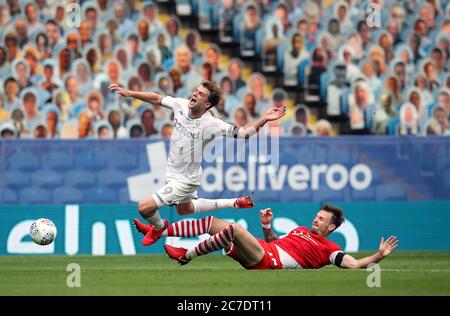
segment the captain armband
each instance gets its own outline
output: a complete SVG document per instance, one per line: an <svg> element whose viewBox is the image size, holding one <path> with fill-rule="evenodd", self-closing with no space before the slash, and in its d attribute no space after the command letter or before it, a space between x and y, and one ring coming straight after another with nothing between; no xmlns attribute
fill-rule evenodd
<svg viewBox="0 0 450 316"><path fill-rule="evenodd" d="M334 262L335 265L339 267L341 267L341 264L343 260L343 258L345 255L345 253L343 252L339 252L336 256Z"/></svg>

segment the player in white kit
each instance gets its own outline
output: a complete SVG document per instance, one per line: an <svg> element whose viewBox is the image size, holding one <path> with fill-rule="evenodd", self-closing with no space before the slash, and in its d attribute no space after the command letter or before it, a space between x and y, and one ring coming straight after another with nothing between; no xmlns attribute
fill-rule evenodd
<svg viewBox="0 0 450 316"><path fill-rule="evenodd" d="M203 81L193 92L189 99L171 97L149 92L142 92L127 90L115 84L110 84L109 89L125 97L133 97L152 104L159 104L174 111L173 133L170 142L170 149L167 164L166 179L167 183L161 189L139 203L138 209L142 217L150 223L146 225L135 219L135 224L138 230L145 233L142 242L145 246L151 245L159 239L162 233L168 226L168 221L161 219L158 209L167 205L175 204L178 214L185 215L200 212L205 212L225 208L248 208L253 207L253 201L249 196L232 199L197 199L197 189L200 185L202 172L201 165L203 150L208 143L218 136L223 136L239 138L248 138L254 134L269 121L277 120L285 114L287 106L279 107L269 107L264 113L261 118L242 127L234 126L212 116L209 110L220 102L223 93L213 82ZM152 229L148 228L153 225Z"/></svg>

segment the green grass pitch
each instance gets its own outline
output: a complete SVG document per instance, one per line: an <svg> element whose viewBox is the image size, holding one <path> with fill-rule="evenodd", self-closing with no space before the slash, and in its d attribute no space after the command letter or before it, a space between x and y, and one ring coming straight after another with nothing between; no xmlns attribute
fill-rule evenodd
<svg viewBox="0 0 450 316"><path fill-rule="evenodd" d="M208 296L261 295L450 295L450 252L405 252L399 251L384 260L381 264L381 288L369 288L365 282L371 272L364 270L345 270L330 266L319 270L248 271L231 259L220 255L211 255L198 258L185 266L180 266L165 255L111 256L96 257L92 256L0 256L0 295L160 295L167 296L204 295ZM78 263L81 268L81 288L68 288L65 280L69 274L66 270L68 263ZM366 255L368 253L357 253L356 258Z"/></svg>

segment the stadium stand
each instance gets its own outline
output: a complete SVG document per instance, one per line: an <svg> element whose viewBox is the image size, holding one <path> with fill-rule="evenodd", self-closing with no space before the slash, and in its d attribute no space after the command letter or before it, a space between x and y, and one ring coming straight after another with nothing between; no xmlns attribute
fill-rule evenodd
<svg viewBox="0 0 450 316"><path fill-rule="evenodd" d="M374 25L366 2L357 0L345 1L259 1L137 1L129 2L120 0L80 1L79 26L68 22L71 16L64 12L64 3L25 0L1 2L0 7L0 137L33 138L100 138L161 137L163 122L170 121L170 113L150 107L154 119L143 115L145 104L107 92L107 84L115 82L129 88L160 92L186 98L191 88L203 79L210 78L220 84L225 75L230 77L233 88L226 94L225 107L219 111L227 114L225 119L236 124L234 110L244 103L243 96L249 89L253 90L252 78L263 75L264 96L257 94L258 116L269 104L267 97L275 87L288 92L289 115L284 120L292 119L294 105L302 103L312 112L309 121L313 132L306 135L326 136L315 132L315 123L322 119L332 123L332 134L448 135L450 131L448 121L450 110L449 48L450 44L450 5L443 1L373 1L383 6L380 15L380 25ZM332 92L337 105L330 104L328 86L337 80L333 67L338 64L344 67L346 86ZM58 157L50 168L55 171L70 168L71 160ZM241 78L236 78L229 67L232 58L243 65ZM298 127L283 131L282 135L305 136ZM387 93L393 93L390 109L382 100ZM143 131L142 135L129 131L136 123ZM32 170L33 166L22 161L22 169ZM113 168L127 168L125 159ZM90 161L83 166L87 169L98 167ZM253 113L248 119L257 119ZM413 107L405 106L410 101ZM209 74L202 71L209 68Z"/></svg>

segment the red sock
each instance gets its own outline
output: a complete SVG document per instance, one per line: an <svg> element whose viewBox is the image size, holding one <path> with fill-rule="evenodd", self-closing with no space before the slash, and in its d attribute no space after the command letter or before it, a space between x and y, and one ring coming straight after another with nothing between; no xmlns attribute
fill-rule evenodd
<svg viewBox="0 0 450 316"><path fill-rule="evenodd" d="M204 255L224 248L230 244L234 240L235 236L235 228L234 224L230 224L230 225L220 232L201 242L193 248L187 251L186 256L189 260L197 256Z"/></svg>
<svg viewBox="0 0 450 316"><path fill-rule="evenodd" d="M176 222L172 224L164 231L162 235L165 236L188 237L193 237L204 234L209 233L212 222L213 216L209 216L204 218L191 220L187 220Z"/></svg>

